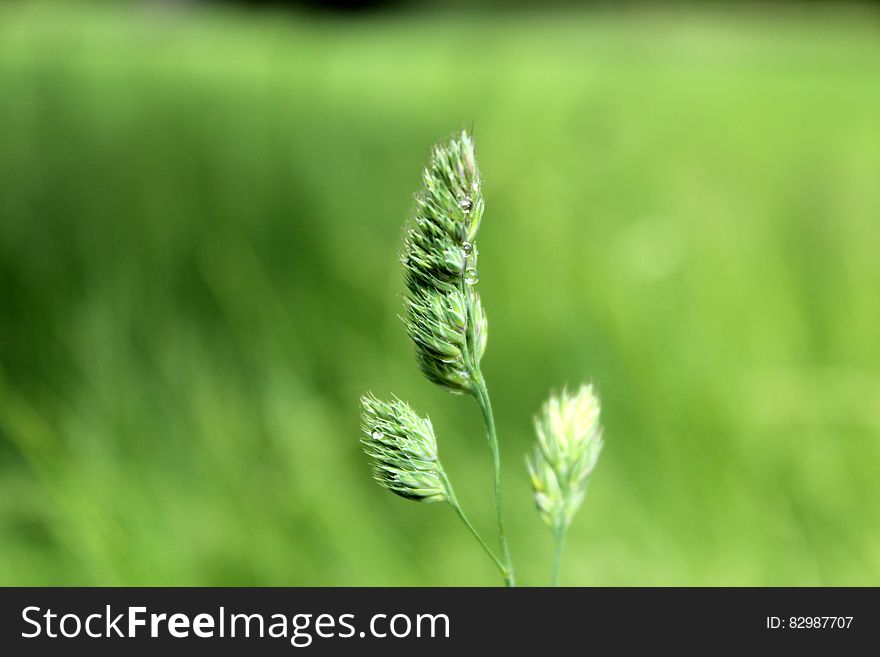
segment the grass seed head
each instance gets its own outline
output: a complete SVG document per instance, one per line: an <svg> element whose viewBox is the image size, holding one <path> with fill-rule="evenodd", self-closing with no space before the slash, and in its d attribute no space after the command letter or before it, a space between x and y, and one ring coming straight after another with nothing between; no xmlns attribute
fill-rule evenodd
<svg viewBox="0 0 880 657"><path fill-rule="evenodd" d="M447 501L449 497L445 475L438 458L436 441L430 419L418 416L408 404L396 398L390 401L379 400L370 393L361 397L362 413L362 445L371 462L374 479L382 486L404 498L424 502Z"/></svg>
<svg viewBox="0 0 880 657"><path fill-rule="evenodd" d="M417 361L424 375L431 381L454 392L471 391L471 366L482 357L487 341L487 321L474 286L478 281L476 237L483 212L482 184L474 153L473 139L464 131L458 136L434 147L430 161L423 174L423 188L416 198L416 216L406 230L401 260L404 266L406 286L404 323L415 347Z"/></svg>
<svg viewBox="0 0 880 657"><path fill-rule="evenodd" d="M538 510L545 523L555 531L569 526L575 513L583 501L589 476L595 466L603 445L600 417L600 404L592 385L582 385L574 395L564 389L560 395L552 395L544 404L539 415L535 419L537 442L533 455L527 461Z"/></svg>

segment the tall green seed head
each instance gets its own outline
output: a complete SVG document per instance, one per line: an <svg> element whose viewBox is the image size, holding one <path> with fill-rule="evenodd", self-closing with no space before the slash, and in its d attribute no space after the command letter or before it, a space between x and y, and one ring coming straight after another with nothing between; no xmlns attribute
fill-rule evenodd
<svg viewBox="0 0 880 657"><path fill-rule="evenodd" d="M445 476L439 460L436 441L430 420L419 416L404 402L396 397L390 401L379 400L370 393L361 397L362 413L362 434L361 443L372 464L373 477L382 486L404 498L424 502L447 501L449 497Z"/></svg>
<svg viewBox="0 0 880 657"><path fill-rule="evenodd" d="M553 530L563 529L569 526L575 513L583 501L589 476L595 466L603 445L600 417L600 404L592 385L582 385L574 395L564 389L560 395L552 395L544 404L539 415L535 419L537 442L533 457L526 458L538 510L545 523Z"/></svg>
<svg viewBox="0 0 880 657"><path fill-rule="evenodd" d="M473 140L465 131L458 136L434 147L429 163L423 174L423 188L416 198L416 216L406 230L401 260L404 266L406 286L405 307L405 324L416 351L416 358L421 370L429 380L454 392L471 392L471 372L485 351L487 332L486 316L474 287L478 281L476 237L484 209L481 178L475 157Z"/></svg>

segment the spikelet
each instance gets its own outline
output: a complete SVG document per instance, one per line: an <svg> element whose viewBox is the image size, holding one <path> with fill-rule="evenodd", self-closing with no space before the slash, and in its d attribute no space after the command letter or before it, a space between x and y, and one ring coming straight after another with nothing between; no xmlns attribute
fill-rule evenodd
<svg viewBox="0 0 880 657"><path fill-rule="evenodd" d="M583 501L589 476L595 466L603 445L600 421L600 404L591 385L582 385L574 395L564 389L559 396L553 395L544 403L540 415L535 418L537 445L531 458L526 458L538 510L545 523L555 531L563 530L569 526L575 513Z"/></svg>
<svg viewBox="0 0 880 657"><path fill-rule="evenodd" d="M382 486L404 498L424 502L448 501L450 497L446 477L438 458L436 441L430 419L418 416L406 403L395 397L392 401L383 401L368 393L361 397L362 413L362 445L371 462L374 479Z"/></svg>

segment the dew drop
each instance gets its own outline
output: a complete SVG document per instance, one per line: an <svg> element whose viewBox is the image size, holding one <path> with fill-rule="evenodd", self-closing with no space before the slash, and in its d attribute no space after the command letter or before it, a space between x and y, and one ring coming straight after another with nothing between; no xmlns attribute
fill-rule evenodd
<svg viewBox="0 0 880 657"><path fill-rule="evenodd" d="M465 282L469 285L476 285L479 281L479 274L477 269L471 267L466 269L464 278Z"/></svg>
<svg viewBox="0 0 880 657"><path fill-rule="evenodd" d="M469 213L473 206L472 200L468 197L464 197L459 200L459 205L465 213Z"/></svg>
<svg viewBox="0 0 880 657"><path fill-rule="evenodd" d="M377 441L382 439L383 437L383 433L377 430L374 430L371 435L372 439Z"/></svg>
<svg viewBox="0 0 880 657"><path fill-rule="evenodd" d="M470 255L472 252L472 245L468 242L464 242L462 245L462 249L465 255Z"/></svg>

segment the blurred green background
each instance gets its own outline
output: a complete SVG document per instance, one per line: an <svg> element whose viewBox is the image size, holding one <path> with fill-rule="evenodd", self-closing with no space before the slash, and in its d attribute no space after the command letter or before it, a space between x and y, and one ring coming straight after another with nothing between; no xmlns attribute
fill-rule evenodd
<svg viewBox="0 0 880 657"><path fill-rule="evenodd" d="M474 126L488 205L480 238L481 290L491 326L484 368L494 399L502 449L507 520L521 584L547 583L552 540L534 512L523 457L532 442L531 418L551 388L593 379L603 396L606 448L569 538L562 581L576 585L879 585L880 574L880 20L871 7L840 4L774 8L576 9L513 13L414 11L349 15L172 4L6 3L0 7L0 583L8 585L496 585L501 579L447 507L404 502L373 485L358 445L358 396L365 390L402 396L433 419L444 460L466 508L488 537L492 535L490 462L476 404L433 388L418 375L400 320L402 275L395 256L431 144L455 130Z"/></svg>

